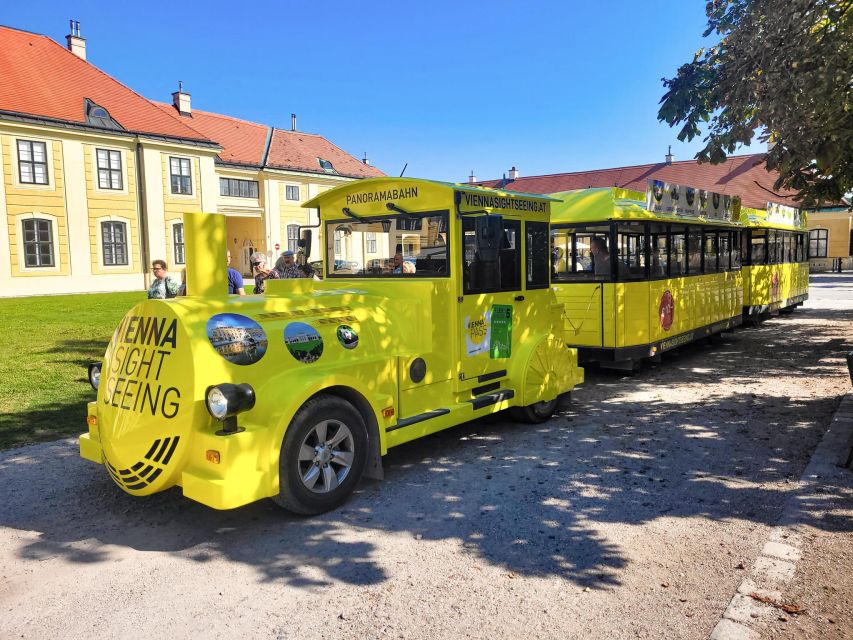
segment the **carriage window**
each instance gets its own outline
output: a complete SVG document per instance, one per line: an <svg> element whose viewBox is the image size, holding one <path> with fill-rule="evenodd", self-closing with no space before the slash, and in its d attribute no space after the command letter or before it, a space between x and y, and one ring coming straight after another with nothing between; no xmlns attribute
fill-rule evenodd
<svg viewBox="0 0 853 640"><path fill-rule="evenodd" d="M731 231L732 241L731 248L732 252L731 257L731 270L740 270L742 267L741 240L741 231Z"/></svg>
<svg viewBox="0 0 853 640"><path fill-rule="evenodd" d="M646 278L646 252L645 231L643 223L623 223L618 226L617 244L618 274L620 280L634 280Z"/></svg>
<svg viewBox="0 0 853 640"><path fill-rule="evenodd" d="M669 244L667 230L667 226L663 224L652 224L649 226L650 236L650 248L651 252L650 267L650 277L654 279L668 276L668 250Z"/></svg>
<svg viewBox="0 0 853 640"><path fill-rule="evenodd" d="M704 229L703 234L704 273L714 273L718 272L718 249L717 234L714 230Z"/></svg>
<svg viewBox="0 0 853 640"><path fill-rule="evenodd" d="M730 270L731 266L731 233L728 231L722 231L718 233L719 265L718 270L721 272Z"/></svg>
<svg viewBox="0 0 853 640"><path fill-rule="evenodd" d="M767 230L761 229L753 229L749 231L750 243L750 265L761 265L766 264L767 252Z"/></svg>
<svg viewBox="0 0 853 640"><path fill-rule="evenodd" d="M779 245L778 234L776 230L768 230L768 255L767 264L779 264Z"/></svg>
<svg viewBox="0 0 853 640"><path fill-rule="evenodd" d="M463 294L499 291L515 291L521 289L521 280L520 221L514 220L502 219L500 237L495 239L494 246L486 250L478 250L477 241L477 233L481 231L487 216L475 217L468 216L462 219L463 243Z"/></svg>
<svg viewBox="0 0 853 640"><path fill-rule="evenodd" d="M670 277L681 277L687 274L686 251L686 231L684 227L671 227L670 242Z"/></svg>
<svg viewBox="0 0 853 640"><path fill-rule="evenodd" d="M700 227L690 226L688 229L687 252L688 271L689 275L702 275L703 269L702 235Z"/></svg>
<svg viewBox="0 0 853 640"><path fill-rule="evenodd" d="M807 234L803 233L797 233L797 254L796 261L799 263L805 262L807 259L806 254L807 238Z"/></svg>
<svg viewBox="0 0 853 640"><path fill-rule="evenodd" d="M334 277L367 277L371 276L394 277L446 277L448 273L447 212L428 215L396 216L363 220L331 221L326 224L326 258L328 275Z"/></svg>
<svg viewBox="0 0 853 640"><path fill-rule="evenodd" d="M791 263L795 262L795 233L785 231L785 263Z"/></svg>
<svg viewBox="0 0 853 640"><path fill-rule="evenodd" d="M525 222L526 240L525 254L526 264L526 283L527 289L547 288L550 284L549 279L549 224L545 222Z"/></svg>
<svg viewBox="0 0 853 640"><path fill-rule="evenodd" d="M593 227L569 228L552 229L552 259L555 281L585 281L589 280L604 281L611 279L609 229L609 225L598 225Z"/></svg>

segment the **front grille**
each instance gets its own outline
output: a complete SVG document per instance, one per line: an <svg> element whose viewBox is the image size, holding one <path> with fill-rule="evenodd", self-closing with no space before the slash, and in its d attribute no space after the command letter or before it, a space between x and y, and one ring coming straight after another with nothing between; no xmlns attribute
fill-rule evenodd
<svg viewBox="0 0 853 640"><path fill-rule="evenodd" d="M168 464L178 445L180 439L179 435L155 440L142 460L125 469L118 469L104 456L104 463L111 477L119 486L128 491L137 491L143 489L153 483L159 476Z"/></svg>

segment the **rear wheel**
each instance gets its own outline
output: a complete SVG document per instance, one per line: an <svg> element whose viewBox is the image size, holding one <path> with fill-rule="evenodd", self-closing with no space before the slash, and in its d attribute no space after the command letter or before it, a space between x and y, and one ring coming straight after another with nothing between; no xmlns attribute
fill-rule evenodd
<svg viewBox="0 0 853 640"><path fill-rule="evenodd" d="M552 417L560 402L559 397L549 401L541 401L530 405L518 407L511 407L509 410L510 415L515 421L533 424L545 422Z"/></svg>
<svg viewBox="0 0 853 640"><path fill-rule="evenodd" d="M320 395L309 400L296 413L288 428L282 445L279 465L280 491L274 499L279 505L292 512L307 515L319 514L339 506L352 493L362 474L365 465L368 442L366 426L359 412L346 401L336 396Z"/></svg>

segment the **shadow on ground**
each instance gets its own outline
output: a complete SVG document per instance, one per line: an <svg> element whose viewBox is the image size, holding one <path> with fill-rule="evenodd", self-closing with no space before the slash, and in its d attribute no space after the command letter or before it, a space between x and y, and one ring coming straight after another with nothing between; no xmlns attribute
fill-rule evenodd
<svg viewBox="0 0 853 640"><path fill-rule="evenodd" d="M380 583L388 578L374 533L406 536L412 546L433 540L453 540L480 561L524 576L557 576L581 586L604 589L616 586L629 555L599 533L599 523L643 524L663 517L721 521L737 519L772 525L779 518L789 494L785 481L798 479L841 397L793 398L767 391L766 380L777 378L837 378L845 374L843 354L851 345L833 334L832 316L810 310L797 321L775 320L754 329L739 331L720 341L690 346L631 377L592 371L572 408L542 426L516 425L497 415L392 450L386 458L386 483L363 483L351 500L340 510L311 520L289 516L267 501L220 513L182 498L179 488L143 499L129 497L113 485L102 468L79 459L73 442L65 441L0 454L0 476L9 497L0 504L0 526L38 532L38 539L21 546L20 555L33 560L56 556L78 563L108 562L112 546L171 553L202 563L218 556L254 567L262 580L308 587L340 582L363 585ZM700 390L694 402L668 400L668 389L685 386ZM850 530L852 522L814 519L814 527ZM736 385L736 393L720 391L720 381Z"/></svg>

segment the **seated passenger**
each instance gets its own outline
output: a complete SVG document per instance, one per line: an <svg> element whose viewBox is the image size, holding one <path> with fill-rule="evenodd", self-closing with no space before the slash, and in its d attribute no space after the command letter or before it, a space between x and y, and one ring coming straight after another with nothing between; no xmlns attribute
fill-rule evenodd
<svg viewBox="0 0 853 640"><path fill-rule="evenodd" d="M590 252L592 256L592 266L595 276L603 276L608 277L611 273L611 265L610 254L607 248L606 239L595 235L590 241Z"/></svg>

